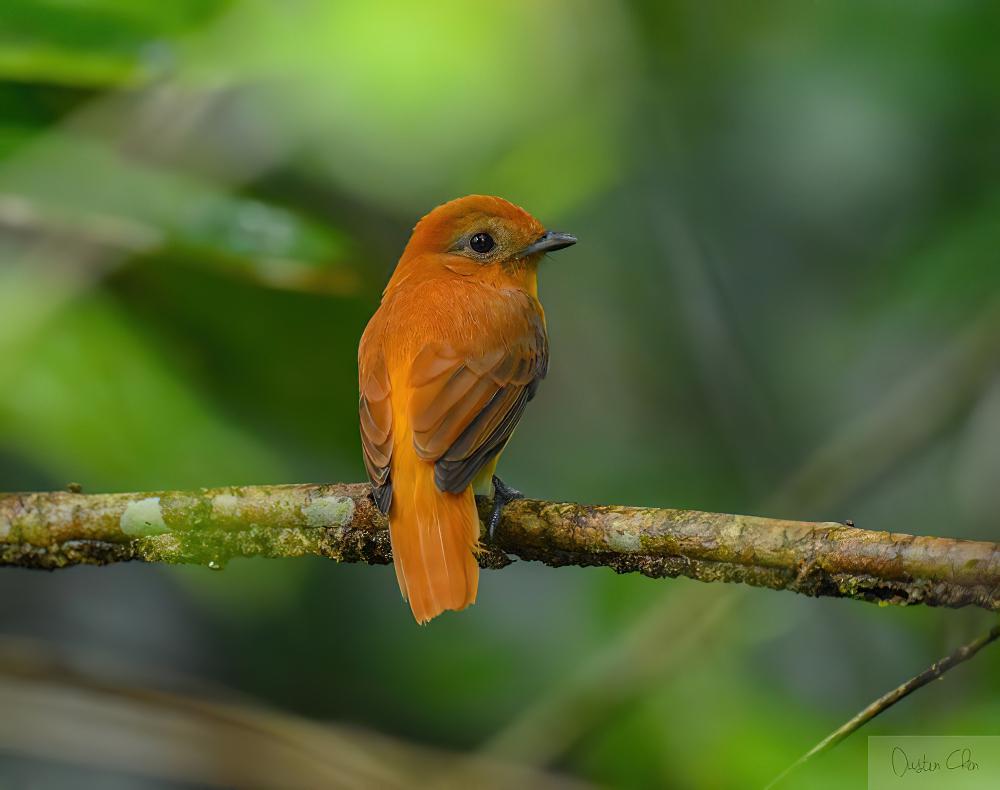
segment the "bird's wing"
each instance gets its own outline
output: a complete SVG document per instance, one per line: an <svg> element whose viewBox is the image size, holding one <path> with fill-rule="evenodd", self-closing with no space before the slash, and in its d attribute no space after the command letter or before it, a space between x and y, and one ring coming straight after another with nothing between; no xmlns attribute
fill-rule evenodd
<svg viewBox="0 0 1000 790"><path fill-rule="evenodd" d="M390 477L390 461L392 450L392 409L390 397L390 381L383 354L379 352L372 356L363 353L359 355L359 378L360 392L359 409L362 445L365 464L372 486L372 494L382 514L388 514L392 496L392 485Z"/></svg>
<svg viewBox="0 0 1000 790"><path fill-rule="evenodd" d="M547 369L548 353L544 330L540 317L531 321L517 337L498 340L494 347L472 353L459 353L449 344L432 344L422 349L412 364L409 381L412 391L409 410L415 448L419 457L435 462L435 483L440 490L455 493L465 490L484 466L504 447Z"/></svg>

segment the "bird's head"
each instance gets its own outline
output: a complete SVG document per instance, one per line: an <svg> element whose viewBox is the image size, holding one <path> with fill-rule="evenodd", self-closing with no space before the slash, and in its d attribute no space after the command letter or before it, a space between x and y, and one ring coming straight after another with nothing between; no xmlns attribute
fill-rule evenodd
<svg viewBox="0 0 1000 790"><path fill-rule="evenodd" d="M410 259L430 254L450 270L467 275L483 271L486 267L511 271L534 267L544 254L573 245L578 240L570 234L549 231L536 219L523 209L501 198L489 196L471 195L438 206L417 223L402 259Z"/></svg>

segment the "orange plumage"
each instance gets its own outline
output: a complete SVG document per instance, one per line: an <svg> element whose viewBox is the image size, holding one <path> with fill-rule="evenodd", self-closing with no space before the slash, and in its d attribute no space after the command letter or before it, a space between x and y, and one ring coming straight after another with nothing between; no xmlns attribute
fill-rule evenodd
<svg viewBox="0 0 1000 790"><path fill-rule="evenodd" d="M479 522L473 493L488 493L496 462L549 364L544 313L537 297L536 269L543 253L575 243L573 236L548 232L526 211L498 197L469 196L439 206L417 224L359 346L360 423L364 457L378 507L388 515L397 581L418 622L424 623L446 610L461 610L476 600L478 581Z"/></svg>

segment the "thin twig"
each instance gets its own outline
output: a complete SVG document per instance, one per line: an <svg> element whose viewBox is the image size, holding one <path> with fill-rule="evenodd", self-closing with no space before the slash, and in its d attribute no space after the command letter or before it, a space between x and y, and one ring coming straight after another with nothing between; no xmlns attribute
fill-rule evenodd
<svg viewBox="0 0 1000 790"><path fill-rule="evenodd" d="M792 772L814 756L831 748L865 724L916 690L941 677L944 673L972 657L983 648L1000 637L1000 625L996 625L987 632L974 640L960 647L948 656L937 661L927 669L876 700L840 727L827 736L770 782L764 790L770 790Z"/></svg>

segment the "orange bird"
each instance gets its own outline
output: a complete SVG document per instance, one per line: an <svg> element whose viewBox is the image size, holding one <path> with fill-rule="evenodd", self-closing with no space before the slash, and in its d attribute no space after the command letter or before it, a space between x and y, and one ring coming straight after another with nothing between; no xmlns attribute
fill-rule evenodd
<svg viewBox="0 0 1000 790"><path fill-rule="evenodd" d="M576 243L572 235L550 232L524 210L498 197L472 195L440 205L418 222L361 340L359 350L360 423L364 458L377 507L389 518L394 565L399 586L418 623L425 623L446 610L461 610L476 600L478 581L479 520L473 494L493 494L494 506L488 527L491 537L506 503L520 495L493 474L499 457L548 367L548 345L544 312L537 296L537 267L544 254Z"/></svg>

